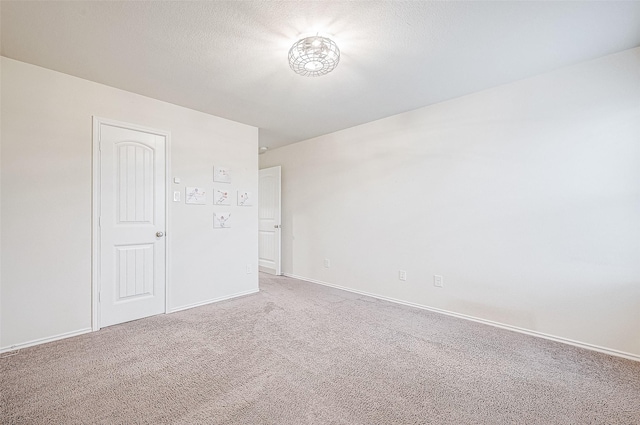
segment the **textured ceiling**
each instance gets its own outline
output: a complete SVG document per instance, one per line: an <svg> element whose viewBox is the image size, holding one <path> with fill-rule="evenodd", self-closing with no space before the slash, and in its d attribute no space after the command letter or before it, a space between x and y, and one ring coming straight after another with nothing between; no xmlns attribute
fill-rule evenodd
<svg viewBox="0 0 640 425"><path fill-rule="evenodd" d="M277 147L542 73L567 65L640 46L640 2L553 2L299 1L115 2L1 1L1 53L5 56L258 127L261 145ZM287 51L301 33L318 32L333 34L343 54L335 72L320 78L299 77L288 68Z"/></svg>

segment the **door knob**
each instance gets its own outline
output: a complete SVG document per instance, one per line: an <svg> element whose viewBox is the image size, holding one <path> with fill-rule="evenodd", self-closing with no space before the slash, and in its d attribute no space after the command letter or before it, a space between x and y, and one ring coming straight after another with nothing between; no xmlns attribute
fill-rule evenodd
<svg viewBox="0 0 640 425"><path fill-rule="evenodd" d="M157 232L156 233L156 237L163 237L164 235L164 233L160 231L159 231Z"/></svg>

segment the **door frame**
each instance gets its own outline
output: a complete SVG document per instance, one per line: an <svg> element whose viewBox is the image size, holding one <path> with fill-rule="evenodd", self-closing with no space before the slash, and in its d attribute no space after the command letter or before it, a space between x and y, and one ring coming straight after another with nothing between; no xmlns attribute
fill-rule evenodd
<svg viewBox="0 0 640 425"><path fill-rule="evenodd" d="M91 325L92 331L98 331L100 327L100 306L99 299L100 287L99 283L100 271L100 232L99 219L100 215L101 185L100 177L101 173L100 140L100 126L104 124L131 130L145 132L165 137L165 236L164 240L165 246L165 280L164 284L165 290L165 315L169 310L170 280L170 240L171 236L170 207L170 192L172 188L170 184L170 166L171 162L170 157L171 150L170 146L171 132L157 129L119 121L100 117L93 115L92 120L93 125L92 134L92 220L91 287Z"/></svg>

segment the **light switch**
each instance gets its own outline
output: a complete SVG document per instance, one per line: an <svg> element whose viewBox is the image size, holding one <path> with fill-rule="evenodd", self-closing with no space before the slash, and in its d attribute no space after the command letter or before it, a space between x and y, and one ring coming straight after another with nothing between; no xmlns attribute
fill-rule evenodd
<svg viewBox="0 0 640 425"><path fill-rule="evenodd" d="M174 179L173 179L175 184L179 184L181 183L181 179L178 177L174 177Z"/></svg>
<svg viewBox="0 0 640 425"><path fill-rule="evenodd" d="M173 201L176 202L180 202L181 198L181 192L179 191L174 191L173 196Z"/></svg>

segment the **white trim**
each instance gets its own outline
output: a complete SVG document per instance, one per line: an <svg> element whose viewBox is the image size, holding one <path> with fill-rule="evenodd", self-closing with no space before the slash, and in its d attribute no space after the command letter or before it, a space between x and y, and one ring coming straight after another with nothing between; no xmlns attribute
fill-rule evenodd
<svg viewBox="0 0 640 425"><path fill-rule="evenodd" d="M282 268L282 166L279 165L271 168L276 168L278 171L278 184L277 188L278 196L278 203L279 201L278 210L277 224L278 226L277 230L278 248L278 261L275 265L275 275L283 275Z"/></svg>
<svg viewBox="0 0 640 425"><path fill-rule="evenodd" d="M0 354L50 342L68 338L92 332L94 328L85 328L78 330L64 333L52 336L29 341L5 347L0 348ZM171 310L171 313L185 310L196 307L243 296L260 292L258 288L250 290L241 292L201 302L175 308L176 309Z"/></svg>
<svg viewBox="0 0 640 425"><path fill-rule="evenodd" d="M169 314L170 302L170 275L170 249L172 236L170 219L171 201L172 200L171 193L172 188L171 183L171 131L164 132L165 140L165 314Z"/></svg>
<svg viewBox="0 0 640 425"><path fill-rule="evenodd" d="M202 306L209 304L218 302L247 295L253 294L259 292L259 288L249 290L221 297L191 304L174 308L169 311L172 313L189 309Z"/></svg>
<svg viewBox="0 0 640 425"><path fill-rule="evenodd" d="M91 329L95 331L100 330L98 294L99 290L98 279L100 273L99 266L100 244L99 238L100 234L98 225L100 206L100 125L104 124L131 130L140 131L165 137L165 258L165 313L169 313L170 261L169 249L170 245L170 203L169 199L171 186L170 177L171 151L170 147L171 139L171 132L105 118L93 116L92 121L93 125L92 140L93 159L92 168L92 274L91 278L92 292L92 306Z"/></svg>
<svg viewBox="0 0 640 425"><path fill-rule="evenodd" d="M260 272L267 273L273 275L277 275L276 270L277 269L267 267L265 266L258 266L259 273Z"/></svg>
<svg viewBox="0 0 640 425"><path fill-rule="evenodd" d="M378 299L408 306L476 322L507 330L525 334L570 345L614 356L636 361L640 361L640 356L630 353L573 340L527 329L489 320L424 305L396 299L364 291L357 290L317 280L295 275L288 273L284 273L284 276L308 282L322 285Z"/></svg>
<svg viewBox="0 0 640 425"><path fill-rule="evenodd" d="M100 207L100 171L101 167L100 162L99 141L100 143L100 124L101 120L97 117L93 115L92 120L92 188L92 226L91 285L91 328L94 332L100 329L98 321L99 315L98 290L98 278L100 273L97 260L99 253L99 228L98 224Z"/></svg>
<svg viewBox="0 0 640 425"><path fill-rule="evenodd" d="M0 348L0 353L3 353L21 349L50 342L68 338L92 332L92 328L85 328L78 330L64 333L48 337L33 340L13 345L8 347L4 347Z"/></svg>

